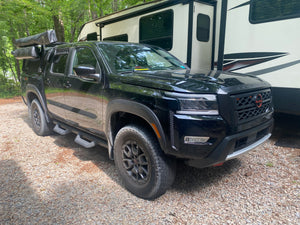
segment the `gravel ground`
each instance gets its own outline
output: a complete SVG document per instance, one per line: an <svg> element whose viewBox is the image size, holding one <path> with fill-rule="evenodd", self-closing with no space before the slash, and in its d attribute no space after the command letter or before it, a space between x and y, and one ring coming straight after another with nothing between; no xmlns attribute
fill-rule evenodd
<svg viewBox="0 0 300 225"><path fill-rule="evenodd" d="M87 150L72 142L75 136L71 134L64 137L56 135L45 137L39 137L33 132L28 118L26 106L22 102L13 103L0 105L0 224L178 224L300 224L300 119L296 117L279 117L274 134L269 141L248 154L225 163L222 167L199 169L190 168L181 163L178 164L175 183L166 194L154 201L148 201L137 198L124 189L119 179L113 162L108 159L107 151L99 147Z"/></svg>

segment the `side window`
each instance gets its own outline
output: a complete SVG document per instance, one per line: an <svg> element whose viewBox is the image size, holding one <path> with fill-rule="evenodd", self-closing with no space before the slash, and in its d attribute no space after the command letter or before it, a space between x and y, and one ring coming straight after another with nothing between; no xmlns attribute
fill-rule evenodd
<svg viewBox="0 0 300 225"><path fill-rule="evenodd" d="M41 64L41 60L39 59L25 59L23 62L23 69L22 67L23 72L31 74L37 73L41 71L41 67L40 69Z"/></svg>
<svg viewBox="0 0 300 225"><path fill-rule="evenodd" d="M98 73L100 70L100 68L96 58L92 51L88 48L87 47L83 47L81 48L76 49L76 51L73 62L73 68L77 66L85 66L94 67ZM73 72L74 74L74 69Z"/></svg>
<svg viewBox="0 0 300 225"><path fill-rule="evenodd" d="M251 0L249 18L250 22L255 24L256 23L261 23L287 19L298 17L300 17L300 1L298 0L264 0L266 1L258 0Z"/></svg>
<svg viewBox="0 0 300 225"><path fill-rule="evenodd" d="M53 73L57 73L64 74L65 72L66 64L68 56L68 54L57 54L59 55L55 55L53 59L52 70Z"/></svg>
<svg viewBox="0 0 300 225"><path fill-rule="evenodd" d="M103 39L103 41L117 41L128 42L128 36L127 34L123 34L121 35L120 35L109 37Z"/></svg>
<svg viewBox="0 0 300 225"><path fill-rule="evenodd" d="M140 20L140 43L142 43L154 45L158 46L168 51L172 49L173 41L173 21L174 19L173 10L168 10L166 11L165 11L146 16L142 17Z"/></svg>
<svg viewBox="0 0 300 225"><path fill-rule="evenodd" d="M210 19L208 15L200 14L198 14L197 19L197 39L198 41L207 42L209 41L210 31Z"/></svg>

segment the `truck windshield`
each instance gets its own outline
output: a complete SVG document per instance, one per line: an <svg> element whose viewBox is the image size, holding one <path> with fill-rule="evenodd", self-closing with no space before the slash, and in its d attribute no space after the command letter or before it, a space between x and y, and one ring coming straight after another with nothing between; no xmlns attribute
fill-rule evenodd
<svg viewBox="0 0 300 225"><path fill-rule="evenodd" d="M141 45L135 44L125 44L99 43L98 46L100 50L106 59L111 68L113 72L120 73L138 71L168 70L178 70L187 69L185 65L173 56L167 52L159 48Z"/></svg>

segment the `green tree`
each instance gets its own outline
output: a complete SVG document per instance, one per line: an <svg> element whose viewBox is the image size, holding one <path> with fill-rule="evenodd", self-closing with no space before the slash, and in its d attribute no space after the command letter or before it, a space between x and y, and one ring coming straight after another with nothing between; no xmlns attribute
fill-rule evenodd
<svg viewBox="0 0 300 225"><path fill-rule="evenodd" d="M134 5L144 3L150 1L144 0L0 0L0 24L1 28L0 33L0 72L1 78L0 82L7 82L11 84L11 81L15 82L17 88L21 72L21 66L22 62L15 60L11 53L16 47L14 44L16 39L40 33L50 29L55 29L59 41L66 42L72 42L76 41L81 26L87 21L98 18L122 9L128 8Z"/></svg>

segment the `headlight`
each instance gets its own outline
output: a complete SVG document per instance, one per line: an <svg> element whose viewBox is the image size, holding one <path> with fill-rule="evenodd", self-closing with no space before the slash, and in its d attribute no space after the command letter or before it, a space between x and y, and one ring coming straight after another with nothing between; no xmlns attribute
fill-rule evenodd
<svg viewBox="0 0 300 225"><path fill-rule="evenodd" d="M210 94L184 94L172 93L168 92L167 95L171 97L176 97L180 105L180 109L175 112L179 114L192 115L217 115L219 114L218 109L218 105L216 95Z"/></svg>

